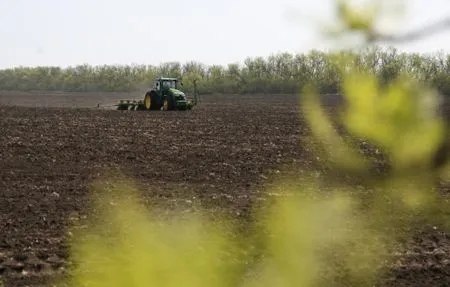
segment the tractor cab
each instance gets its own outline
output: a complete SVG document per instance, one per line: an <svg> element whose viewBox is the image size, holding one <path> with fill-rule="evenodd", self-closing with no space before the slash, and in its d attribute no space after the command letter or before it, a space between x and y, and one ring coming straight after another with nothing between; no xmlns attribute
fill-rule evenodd
<svg viewBox="0 0 450 287"><path fill-rule="evenodd" d="M171 89L178 89L178 79L174 78L158 78L154 81L153 86L153 88L158 91L166 90Z"/></svg>

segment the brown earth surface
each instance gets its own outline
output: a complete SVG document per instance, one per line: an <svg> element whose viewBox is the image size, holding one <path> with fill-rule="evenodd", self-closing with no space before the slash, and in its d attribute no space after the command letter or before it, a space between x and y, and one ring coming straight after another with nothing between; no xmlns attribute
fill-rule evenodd
<svg viewBox="0 0 450 287"><path fill-rule="evenodd" d="M70 264L67 243L69 225L78 220L88 217L89 185L95 179L106 175L106 171L119 170L132 177L139 185L143 197L173 204L181 203L226 212L236 217L246 218L252 206L277 177L282 176L288 171L324 171L320 166L320 161L302 142L309 132L298 106L298 98L285 95L256 95L202 96L200 105L189 112L145 112L108 110L110 105L123 98L140 98L140 95L93 93L42 93L0 92L0 234L0 275L5 286L46 286ZM407 244L407 250L398 254L398 260L380 286L450 286L450 235L439 230L424 228ZM328 103L334 102L333 97L328 96ZM101 109L94 108L100 103Z"/></svg>

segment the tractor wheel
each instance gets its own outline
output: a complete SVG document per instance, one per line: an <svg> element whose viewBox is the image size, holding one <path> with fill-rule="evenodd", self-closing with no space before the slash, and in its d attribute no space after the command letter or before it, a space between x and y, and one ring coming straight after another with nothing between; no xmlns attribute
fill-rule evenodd
<svg viewBox="0 0 450 287"><path fill-rule="evenodd" d="M175 107L173 97L169 95L168 94L164 100L164 110L174 110Z"/></svg>
<svg viewBox="0 0 450 287"><path fill-rule="evenodd" d="M147 92L144 99L144 109L147 110L159 110L161 106L158 95L154 92Z"/></svg>
<svg viewBox="0 0 450 287"><path fill-rule="evenodd" d="M163 110L165 111L173 109L171 106L170 102L169 97L167 97L164 99Z"/></svg>
<svg viewBox="0 0 450 287"><path fill-rule="evenodd" d="M162 102L161 104L160 99L157 93L153 91L151 93L152 110L160 110L161 108Z"/></svg>
<svg viewBox="0 0 450 287"><path fill-rule="evenodd" d="M146 93L144 100L144 106L145 110L151 110L152 108L152 97L150 93Z"/></svg>

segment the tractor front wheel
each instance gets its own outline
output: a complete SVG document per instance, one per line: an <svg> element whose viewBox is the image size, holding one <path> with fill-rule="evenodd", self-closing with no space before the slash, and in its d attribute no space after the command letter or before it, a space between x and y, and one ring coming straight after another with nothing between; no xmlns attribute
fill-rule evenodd
<svg viewBox="0 0 450 287"><path fill-rule="evenodd" d="M174 110L175 108L175 106L174 101L172 96L168 95L167 95L164 100L164 102L163 109L167 111L168 110Z"/></svg>

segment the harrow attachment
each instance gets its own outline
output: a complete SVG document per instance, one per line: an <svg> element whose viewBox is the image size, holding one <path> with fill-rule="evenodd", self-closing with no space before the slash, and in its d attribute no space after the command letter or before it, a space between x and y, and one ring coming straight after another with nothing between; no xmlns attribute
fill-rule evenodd
<svg viewBox="0 0 450 287"><path fill-rule="evenodd" d="M143 101L129 100L120 100L118 104L115 105L117 110L145 110L144 102Z"/></svg>

